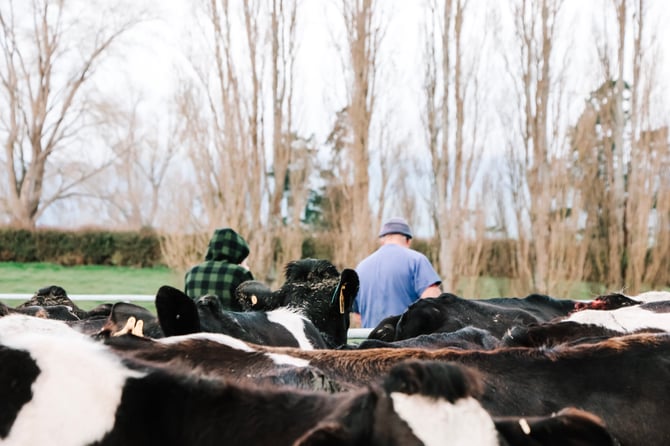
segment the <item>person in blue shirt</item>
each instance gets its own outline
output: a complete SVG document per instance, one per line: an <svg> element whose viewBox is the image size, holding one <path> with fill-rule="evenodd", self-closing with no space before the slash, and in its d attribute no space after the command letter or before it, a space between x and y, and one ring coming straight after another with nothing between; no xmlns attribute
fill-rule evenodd
<svg viewBox="0 0 670 446"><path fill-rule="evenodd" d="M374 328L386 317L402 314L409 305L421 298L436 297L441 294L441 280L426 256L410 247L413 235L407 221L397 216L388 220L383 224L379 234L380 246L376 251L361 261L356 268L360 283L359 291L353 305L352 325L358 324L364 328Z"/></svg>

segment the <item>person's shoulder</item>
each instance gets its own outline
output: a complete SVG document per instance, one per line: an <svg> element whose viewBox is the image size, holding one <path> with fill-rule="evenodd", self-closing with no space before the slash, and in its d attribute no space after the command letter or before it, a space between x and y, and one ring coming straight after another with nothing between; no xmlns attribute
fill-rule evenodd
<svg viewBox="0 0 670 446"><path fill-rule="evenodd" d="M408 249L409 252L412 257L417 260L422 260L429 261L428 257L423 253L419 251L412 249Z"/></svg>

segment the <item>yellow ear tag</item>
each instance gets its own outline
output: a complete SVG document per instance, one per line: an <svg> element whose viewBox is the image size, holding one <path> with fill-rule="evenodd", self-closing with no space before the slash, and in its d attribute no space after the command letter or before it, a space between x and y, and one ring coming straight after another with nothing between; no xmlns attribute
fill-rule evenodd
<svg viewBox="0 0 670 446"><path fill-rule="evenodd" d="M344 290L346 285L344 284L343 284L340 289L339 304L340 310L340 314L344 314L345 312L344 296L343 291Z"/></svg>

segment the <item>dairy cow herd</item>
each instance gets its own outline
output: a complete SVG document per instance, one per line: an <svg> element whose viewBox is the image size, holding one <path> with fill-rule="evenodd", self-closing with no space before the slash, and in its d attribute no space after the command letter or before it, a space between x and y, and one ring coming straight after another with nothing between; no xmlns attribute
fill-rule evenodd
<svg viewBox="0 0 670 446"><path fill-rule="evenodd" d="M358 275L348 268L340 272L326 260L304 259L287 264L284 284L275 291L258 282L246 282L237 289L236 298L245 312L224 311L212 295L193 301L173 287L163 286L156 291L156 314L129 303L119 302L84 311L71 301L62 287L50 286L39 290L30 300L16 307L0 306L0 444L5 445L432 445L670 445L670 424L664 420L670 409L670 292L656 291L633 296L610 293L585 302L534 294L522 298L464 299L449 293L416 302L402 314L383 320L361 344L347 344L350 308L358 290Z"/></svg>

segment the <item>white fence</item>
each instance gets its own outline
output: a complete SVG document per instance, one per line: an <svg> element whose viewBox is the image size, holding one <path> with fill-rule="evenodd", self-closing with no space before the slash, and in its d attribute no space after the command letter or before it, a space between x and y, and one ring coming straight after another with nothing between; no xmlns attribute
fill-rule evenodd
<svg viewBox="0 0 670 446"><path fill-rule="evenodd" d="M156 296L148 295L96 295L78 294L76 295L67 295L73 302L82 301L103 301L107 302L114 301L124 301L131 302L135 301L148 302L153 302ZM348 336L349 342L359 342L367 338L372 329L366 328L351 328L348 332ZM16 300L25 301L30 299L33 295L32 293L30 294L0 294L0 301L11 300Z"/></svg>

